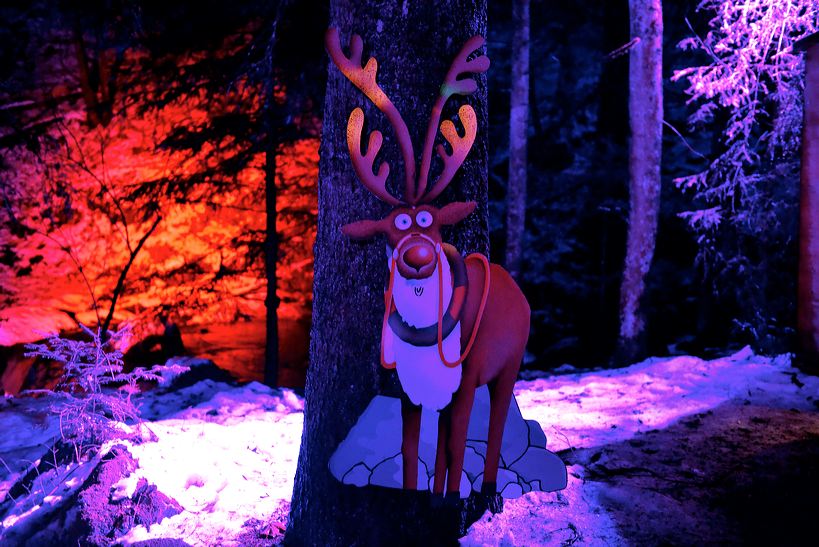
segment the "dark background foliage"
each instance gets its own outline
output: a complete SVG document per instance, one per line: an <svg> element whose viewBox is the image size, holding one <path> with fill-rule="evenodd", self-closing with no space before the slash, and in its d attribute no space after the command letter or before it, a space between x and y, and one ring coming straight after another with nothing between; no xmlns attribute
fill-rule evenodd
<svg viewBox="0 0 819 547"><path fill-rule="evenodd" d="M534 314L525 367L547 369L566 363L582 366L608 365L617 340L619 285L623 269L628 201L628 54L610 55L629 40L627 0L579 0L572 2L533 1L531 9L531 63L528 192L523 284ZM270 118L263 119L258 108L217 108L205 123L181 126L158 145L160 150L195 151L228 135L238 144L238 154L185 176L146 181L134 186L129 198L139 202L144 220L161 213L171 202L202 201L232 190L236 175L272 141L286 143L319 135L327 62L322 43L328 8L326 1L254 2L121 2L100 0L96 2L11 2L1 8L5 24L0 27L0 88L7 99L43 90L43 74L58 61L65 40L78 25L97 48L123 53L132 48L146 52L139 66L120 76L121 101L135 101L148 109L200 90L207 96L228 93L246 81L260 94L281 93ZM707 31L708 14L696 11L696 0L664 1L664 68L665 118L662 201L656 250L643 301L649 354L690 353L710 356L747 344L767 353L790 349L795 320L796 220L799 163L788 157L764 166L760 175L779 184L760 184L769 210L747 227L725 223L707 233L693 233L678 213L696 208L698 198L677 188L672 180L702 170L721 147L717 125L688 128L689 107L682 83L671 83L672 70L705 62L701 53L677 49L680 39ZM493 1L489 7L488 53L493 61L489 74L489 196L491 255L496 262L503 258L510 80L511 6ZM0 109L0 146L6 149L32 142L48 127L48 114L66 100L82 105L78 91L57 98L47 93L41 109L25 118L13 109ZM241 252L219 275L228 276L253 268L262 276L262 230L232 242ZM301 206L293 208L297 229L281 232L279 260L287 261L288 245L308 232L315 214ZM20 278L29 274L10 242L3 241L0 259ZM179 60L193 52L212 52L179 70ZM22 229L10 210L3 219L19 237ZM135 288L148 281L136 276Z"/></svg>
<svg viewBox="0 0 819 547"><path fill-rule="evenodd" d="M614 350L617 336L619 285L622 274L628 206L628 55L609 56L629 41L627 1L582 0L570 3L533 1L531 19L529 174L524 289L533 307L533 328L529 347L536 369L566 362L582 366L604 364ZM766 353L788 349L795 325L796 230L799 165L792 159L767 176L787 179L787 184L770 185L770 224L764 232L724 225L700 239L677 214L695 208L693 196L678 189L672 180L701 170L708 164L698 153L708 156L718 150L719 133L708 127L691 129L686 122L691 111L682 84L669 81L674 70L706 61L701 55L678 49L676 44L694 30L705 33L709 15L695 10L697 2L664 2L664 101L666 126L664 130L661 209L656 250L643 301L649 354L689 353L711 355L749 344ZM508 143L509 57L505 57L511 38L511 9L498 3L490 3L489 47L493 63L490 73L490 180L492 255L496 260L503 256L505 183Z"/></svg>

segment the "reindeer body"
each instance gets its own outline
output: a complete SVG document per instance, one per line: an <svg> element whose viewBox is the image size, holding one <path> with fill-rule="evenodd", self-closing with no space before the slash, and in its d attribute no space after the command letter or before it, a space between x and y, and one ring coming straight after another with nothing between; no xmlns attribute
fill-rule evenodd
<svg viewBox="0 0 819 547"><path fill-rule="evenodd" d="M361 220L341 227L344 234L354 239L368 239L380 233L387 237L390 274L382 328L381 361L386 368L396 368L406 397L402 398L402 452L404 489L416 489L418 474L418 449L422 406L439 411L438 440L432 493L443 494L446 486L447 500L457 500L459 496L467 429L477 386L488 385L490 393L490 417L482 491L494 494L504 426L529 331L530 310L526 299L509 274L502 267L490 263L480 255L471 255L465 261L454 247L441 241L440 227L459 223L475 209L475 202L454 202L439 208L430 205L452 180L473 145L477 132L477 117L472 107L464 103L458 111L463 137L450 119L439 123L445 102L453 95L469 95L478 88L469 75L487 71L490 62L485 55L472 56L484 41L479 35L468 40L452 62L432 111L416 178L415 155L407 127L392 102L376 82L377 62L373 57L362 67L363 42L356 34L351 38L349 58L342 50L337 30L329 29L326 35L326 46L334 63L388 118L396 134L405 169L405 187L403 201L388 192L386 183L390 170L386 161L374 170L383 135L377 130L371 133L364 153L361 148L364 114L360 107L353 110L348 120L347 141L352 162L359 180L377 197L395 207L389 215L379 220ZM449 144L451 153L440 143L436 149L444 165L434 184L428 187L433 147L439 131Z"/></svg>
<svg viewBox="0 0 819 547"><path fill-rule="evenodd" d="M439 414L438 439L433 487L433 494L442 494L446 488L447 498L458 498L468 426L476 388L488 384L490 395L490 418L483 481L483 492L494 493L504 426L528 336L530 319L530 308L522 292L507 271L497 264L490 264L488 280L483 266L477 261L467 260L467 271L470 289L466 294L461 331L470 333L478 320L482 297L480 288L489 280L490 286L482 318L471 351L462 364L460 385L452 398L451 405ZM405 489L414 489L417 482L417 465L421 410L404 400L402 407L403 430L402 435L403 484ZM463 338L461 342L462 352L466 349L468 338Z"/></svg>
<svg viewBox="0 0 819 547"><path fill-rule="evenodd" d="M491 285L488 298L481 323L472 349L464 364L464 378L474 378L476 387L488 384L494 379L500 377L503 373L511 374L510 369L514 368L513 376L517 377L528 337L530 321L530 307L524 295L510 274L498 264L490 264ZM463 330L469 333L474 326L480 303L481 295L479 291L467 291L463 323ZM470 286L482 287L486 279L481 264L467 262ZM514 362L513 366L509 367L508 362Z"/></svg>

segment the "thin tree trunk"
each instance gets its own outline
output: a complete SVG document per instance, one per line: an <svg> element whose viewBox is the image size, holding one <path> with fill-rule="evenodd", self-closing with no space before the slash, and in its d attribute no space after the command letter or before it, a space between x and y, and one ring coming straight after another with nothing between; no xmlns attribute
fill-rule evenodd
<svg viewBox="0 0 819 547"><path fill-rule="evenodd" d="M265 190L266 234L264 248L265 273L267 285L267 291L265 300L266 312L264 383L269 386L274 387L278 385L279 361L278 316L278 309L280 301L277 294L277 271L279 244L278 234L276 229L277 217L277 193L276 182L278 143L277 133L272 120L268 129L269 140L265 154ZM272 84L269 90L272 94Z"/></svg>
<svg viewBox="0 0 819 547"><path fill-rule="evenodd" d="M276 2L275 18L272 22L271 33L266 53L267 72L264 109L264 131L267 139L265 145L265 201L266 223L264 247L265 274L267 287L265 302L266 311L265 340L264 383L271 387L278 387L279 365L279 346L278 313L280 302L277 292L278 286L279 235L277 231L277 159L282 138L282 118L281 107L274 98L276 79L277 75L275 70L279 24L287 1Z"/></svg>
<svg viewBox="0 0 819 547"><path fill-rule="evenodd" d="M512 44L512 72L510 105L509 170L507 192L507 229L505 265L510 274L519 282L521 278L521 265L524 241L527 191L527 156L529 77L529 0L513 0L513 20L514 32Z"/></svg>
<svg viewBox="0 0 819 547"><path fill-rule="evenodd" d="M663 111L662 96L662 41L663 29L661 0L629 0L632 39L640 38L631 50L629 68L629 107L631 138L629 147L630 201L626 255L620 295L620 359L634 359L644 352L644 322L640 306L645 286L645 279L651 265L655 244L660 198L660 177Z"/></svg>
<svg viewBox="0 0 819 547"><path fill-rule="evenodd" d="M103 323L100 328L101 336L107 340L109 329L114 317L117 303L119 298L125 290L125 282L130 269L143 246L152 234L162 220L162 216L157 216L152 225L139 241L136 247L131 251L127 262L120 273L117 283L112 293L112 298L109 310ZM93 292L91 290L93 299Z"/></svg>
<svg viewBox="0 0 819 547"><path fill-rule="evenodd" d="M806 57L805 116L803 136L800 207L800 244L797 305L798 319L799 359L802 365L814 371L819 371L819 45L812 45L808 48Z"/></svg>
<svg viewBox="0 0 819 547"><path fill-rule="evenodd" d="M346 123L352 108L363 106L369 127L381 130L386 140L379 156L390 163L392 188L403 188L403 166L393 131L382 114L331 65L328 75L320 158L318 224L314 255L314 301L303 435L295 480L287 542L298 545L344 545L435 544L452 543L466 523L455 514L431 508L428 494L370 487L364 488L342 485L329 474L328 460L375 394L397 396L400 390L394 373L380 368L378 354L386 263L382 238L363 245L343 238L339 227L354 220L382 217L389 209L361 186L354 173L346 146ZM345 47L353 32L362 35L366 54L378 59L378 82L405 117L418 157L430 110L453 56L470 36L486 33L486 1L444 0L439 3L331 0L330 26L338 28ZM463 252L488 252L487 175L487 115L485 77L478 77L479 91L466 99L451 100L443 116L450 117L465 100L474 106L480 126L476 141L457 178L439 201L472 199L480 203L477 211L445 237ZM484 509L477 507L470 516L477 519Z"/></svg>
<svg viewBox="0 0 819 547"><path fill-rule="evenodd" d="M89 59L85 48L82 30L77 22L74 31L74 42L76 58L79 74L79 78L86 108L86 117L88 125L92 128L101 124L97 94L91 82L91 75L89 67Z"/></svg>

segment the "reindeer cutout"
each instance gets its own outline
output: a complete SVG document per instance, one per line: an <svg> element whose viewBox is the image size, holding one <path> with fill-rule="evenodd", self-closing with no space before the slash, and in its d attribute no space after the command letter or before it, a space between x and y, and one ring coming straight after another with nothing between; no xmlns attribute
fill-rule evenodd
<svg viewBox="0 0 819 547"><path fill-rule="evenodd" d="M474 94L478 84L469 76L487 71L490 61L485 55L472 56L484 43L482 36L471 37L453 60L432 110L417 175L413 147L406 125L396 107L376 82L377 61L372 57L362 66L362 40L357 34L351 38L349 58L342 50L337 29L328 29L325 39L327 49L336 67L385 114L395 133L405 165L404 194L402 200L387 191L386 182L391 170L386 161L374 169L383 138L379 131L370 132L365 152L361 150L364 112L356 107L348 118L347 141L352 164L361 183L375 196L394 207L390 214L379 220L363 220L342 226L343 233L353 239L368 239L380 234L386 235L389 280L386 292L381 344L381 366L396 370L405 396L401 399L403 488L418 488L418 453L422 408L439 412L432 492L451 502L458 499L464 462L466 435L477 387L487 385L491 396L486 452L481 491L494 495L505 422L529 333L530 309L525 297L508 272L477 253L463 258L455 247L441 240L441 227L459 223L475 209L475 202L454 202L440 208L430 205L452 181L475 141L478 124L474 109L466 103L457 112L464 131L460 134L451 120L439 121L445 104L452 95ZM441 143L436 147L444 167L432 186L428 184L433 147L439 130L452 149L450 154Z"/></svg>

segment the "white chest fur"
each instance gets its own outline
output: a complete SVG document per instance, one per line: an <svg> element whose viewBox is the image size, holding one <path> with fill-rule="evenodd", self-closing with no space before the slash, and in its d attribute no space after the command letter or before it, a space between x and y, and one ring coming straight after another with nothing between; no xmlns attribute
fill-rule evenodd
<svg viewBox="0 0 819 547"><path fill-rule="evenodd" d="M404 278L396 268L393 289L393 296L396 307L406 324L415 327L424 327L435 324L437 320L439 291L438 268L442 268L444 284L443 305L445 311L452 296L452 288L450 267L443 253L439 253L438 265L433 273L428 278L419 280Z"/></svg>
<svg viewBox="0 0 819 547"><path fill-rule="evenodd" d="M441 410L451 401L452 395L460 385L462 366L449 368L441 362L437 345L420 347L407 343L394 334L388 325L384 338L384 358L389 362L396 362L396 368L402 388L413 403L434 410ZM403 278L396 269L393 287L393 297L397 311L408 325L415 327L426 327L437 323L439 290L437 270L426 280L414 280ZM459 322L442 343L444 356L451 362L460 357L461 326ZM444 290L443 306L445 311L452 296L452 285L449 265L444 255L439 253L438 267L443 268Z"/></svg>

